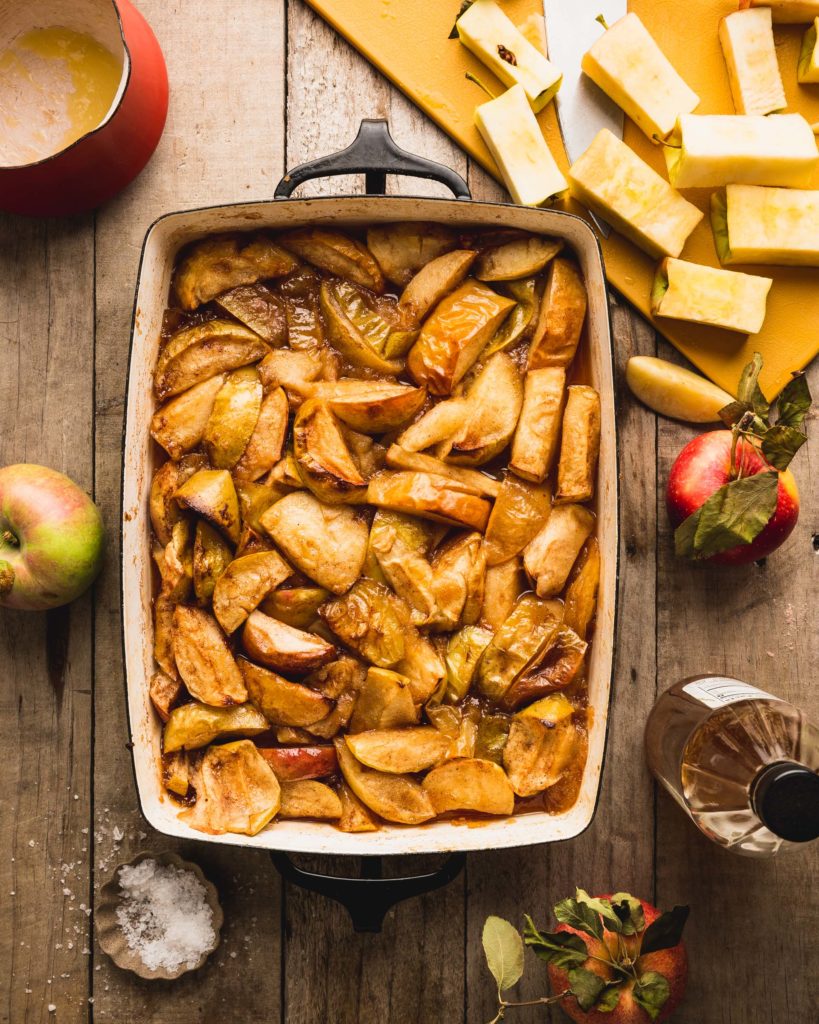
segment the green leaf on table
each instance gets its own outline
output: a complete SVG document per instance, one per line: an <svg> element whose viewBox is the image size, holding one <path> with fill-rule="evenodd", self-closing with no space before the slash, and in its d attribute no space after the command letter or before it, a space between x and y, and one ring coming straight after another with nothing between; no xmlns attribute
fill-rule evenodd
<svg viewBox="0 0 819 1024"><path fill-rule="evenodd" d="M482 941L488 967L496 981L499 995L516 984L521 978L524 968L524 947L522 938L515 927L508 921L496 916L489 916L485 923L482 935Z"/></svg>
<svg viewBox="0 0 819 1024"><path fill-rule="evenodd" d="M777 405L778 411L777 425L795 428L801 427L812 403L812 397L805 373L801 372L793 375L792 379L785 387L779 397Z"/></svg>
<svg viewBox="0 0 819 1024"><path fill-rule="evenodd" d="M719 489L675 530L675 548L677 556L693 559L704 559L737 546L751 543L765 527L774 513L778 496L778 473L771 471L731 481Z"/></svg>
<svg viewBox="0 0 819 1024"><path fill-rule="evenodd" d="M604 1013L613 1012L617 1007L619 1002L621 991L621 982L615 982L607 985L597 1002L594 1008L596 1011Z"/></svg>
<svg viewBox="0 0 819 1024"><path fill-rule="evenodd" d="M643 931L645 927L645 918L641 902L629 893L619 892L611 897L612 908L620 923L619 932L627 937Z"/></svg>
<svg viewBox="0 0 819 1024"><path fill-rule="evenodd" d="M689 906L675 906L672 910L664 913L649 926L643 935L640 952L640 956L653 952L673 947L679 944L685 924L689 915Z"/></svg>
<svg viewBox="0 0 819 1024"><path fill-rule="evenodd" d="M807 436L796 428L779 423L766 431L762 442L761 449L763 455L770 464L780 471L787 469L794 456L807 440Z"/></svg>
<svg viewBox="0 0 819 1024"><path fill-rule="evenodd" d="M587 1011L592 1008L607 985L606 980L593 972L581 967L569 968L568 975L570 986L570 991L575 997L582 1010Z"/></svg>
<svg viewBox="0 0 819 1024"><path fill-rule="evenodd" d="M757 415L767 425L770 408L770 404L766 399L759 386L758 380L763 364L761 353L755 353L753 359L744 369L740 378L737 396L738 402L751 406Z"/></svg>
<svg viewBox="0 0 819 1024"><path fill-rule="evenodd" d="M652 1021L657 1019L670 994L670 987L666 978L657 972L649 971L640 976L632 991L634 1001L645 1010Z"/></svg>
<svg viewBox="0 0 819 1024"><path fill-rule="evenodd" d="M603 926L598 912L585 903L577 899L567 898L557 904L554 908L555 917L559 922L564 923L595 938L602 939L603 935Z"/></svg>
<svg viewBox="0 0 819 1024"><path fill-rule="evenodd" d="M524 932L524 941L538 957L555 966L565 969L575 966L581 966L588 958L588 949L583 939L576 935L567 932L543 933L538 930L530 917L526 914Z"/></svg>

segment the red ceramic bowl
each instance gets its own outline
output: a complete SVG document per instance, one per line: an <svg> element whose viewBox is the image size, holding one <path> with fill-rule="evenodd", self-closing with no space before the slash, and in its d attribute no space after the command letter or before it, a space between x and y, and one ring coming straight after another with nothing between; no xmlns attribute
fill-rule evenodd
<svg viewBox="0 0 819 1024"><path fill-rule="evenodd" d="M156 147L163 131L168 105L168 80L163 54L149 25L128 0L73 0L69 5L62 0L28 0L23 4L0 0L0 47L28 29L58 25L89 34L115 53L123 55L123 76L114 105L102 123L62 151L35 162L16 166L0 166L0 209L13 213L40 216L63 216L93 209L119 193L142 171Z"/></svg>

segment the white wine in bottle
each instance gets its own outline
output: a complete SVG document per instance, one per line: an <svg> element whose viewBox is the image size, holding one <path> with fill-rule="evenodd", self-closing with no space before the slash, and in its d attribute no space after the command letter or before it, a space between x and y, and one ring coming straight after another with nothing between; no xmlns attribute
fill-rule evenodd
<svg viewBox="0 0 819 1024"><path fill-rule="evenodd" d="M648 719L645 738L648 764L652 772L707 837L732 851L749 856L769 857L781 850L819 838L819 730L796 706L740 680L713 675L687 678L673 685L659 698Z"/></svg>

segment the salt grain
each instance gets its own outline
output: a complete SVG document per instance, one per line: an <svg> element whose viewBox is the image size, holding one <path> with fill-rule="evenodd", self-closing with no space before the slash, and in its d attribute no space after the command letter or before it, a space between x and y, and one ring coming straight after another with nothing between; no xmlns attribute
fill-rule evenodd
<svg viewBox="0 0 819 1024"><path fill-rule="evenodd" d="M183 965L191 969L215 943L216 935L213 926L213 912L207 902L205 886L189 871L169 865L164 867L150 858L134 866L125 866L120 869L119 876L121 901L116 912L117 919L130 949L136 952L148 970L164 969L174 971Z"/></svg>

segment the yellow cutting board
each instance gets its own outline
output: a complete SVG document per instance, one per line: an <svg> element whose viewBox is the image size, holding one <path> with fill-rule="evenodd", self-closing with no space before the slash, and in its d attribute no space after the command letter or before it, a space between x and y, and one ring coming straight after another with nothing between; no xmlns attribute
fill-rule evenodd
<svg viewBox="0 0 819 1024"><path fill-rule="evenodd" d="M307 0L329 22L496 178L499 172L473 124L473 109L485 96L464 78L469 69L497 90L504 88L457 40L448 40L461 0ZM765 362L761 383L770 398L786 384L791 371L804 367L819 351L819 269L755 268L748 271L774 277L763 333L750 337L721 330L671 321L653 320L658 330L715 382L734 394L742 367L759 350ZM737 0L631 0L629 8L638 13L683 77L701 97L700 113L734 113L718 35L719 18L739 7ZM654 261L616 234L602 241L609 282L650 319L649 297L655 266ZM799 86L796 81L796 65L804 26L777 28L777 49L791 110L801 111L811 123L819 122L819 86ZM684 259L719 266L707 217L685 246ZM658 171L665 173L663 153L627 120L625 140ZM568 166L552 104L538 117L547 140L564 168ZM516 24L542 12L541 0L506 0L502 6ZM577 6L578 16L596 16L595 0L564 0ZM709 194L695 190L686 194L707 213Z"/></svg>

